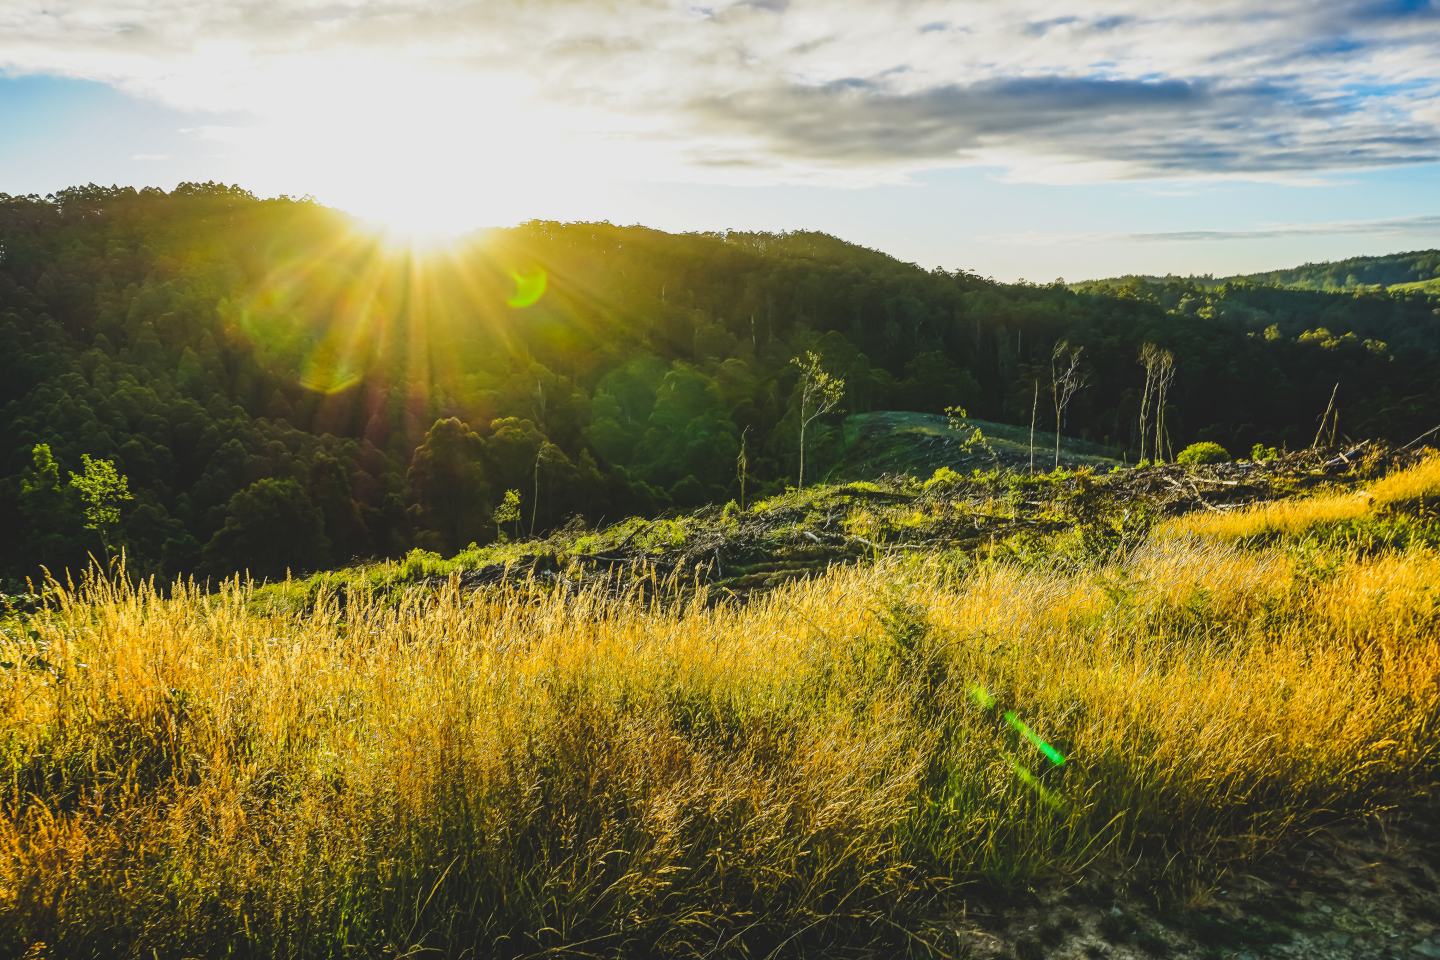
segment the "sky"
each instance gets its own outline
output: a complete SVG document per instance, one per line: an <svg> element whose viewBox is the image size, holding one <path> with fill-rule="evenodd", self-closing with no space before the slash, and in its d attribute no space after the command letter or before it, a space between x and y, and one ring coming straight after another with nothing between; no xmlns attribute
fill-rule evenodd
<svg viewBox="0 0 1440 960"><path fill-rule="evenodd" d="M536 218L641 223L667 230L818 229L924 265L1044 282L1136 273L1241 273L1355 255L1440 247L1440 0L1111 0L471 0L126 0L0 0L0 194L44 193L81 183L171 186L184 180L235 182L263 195L307 196L412 231L457 231Z"/></svg>

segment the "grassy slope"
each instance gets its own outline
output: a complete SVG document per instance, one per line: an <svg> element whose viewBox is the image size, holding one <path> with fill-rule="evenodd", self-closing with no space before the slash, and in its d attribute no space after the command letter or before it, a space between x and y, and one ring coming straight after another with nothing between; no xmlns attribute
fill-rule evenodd
<svg viewBox="0 0 1440 960"><path fill-rule="evenodd" d="M903 473L926 478L941 466L963 469L1003 466L1017 468L1028 466L1030 459L1029 428L976 419L966 420L966 431L951 430L946 416L902 411L881 411L848 416L843 425L844 444L839 463L830 471L829 480L867 479L889 473ZM1061 463L1066 467L1085 466L1108 468L1120 462L1108 448L1071 438L1061 438ZM1054 462L1054 433L1036 431L1036 465L1047 470ZM988 440L995 456L977 449L966 450L963 445L971 427L979 428Z"/></svg>
<svg viewBox="0 0 1440 960"><path fill-rule="evenodd" d="M919 552L992 558L1043 556L1065 562L1131 545L1160 517L1201 509L1201 502L1229 506L1290 496L1316 486L1357 484L1364 475L1323 468L1324 455L1299 454L1262 464L1246 463L1184 469L1173 466L1097 470L1089 465L1043 473L1006 469L955 471L964 461L946 453L940 472L924 480L892 472L880 480L822 484L752 502L742 510L733 505L656 518L633 517L599 529L561 529L542 539L475 546L449 558L417 549L402 559L337 570L264 587L256 593L257 602L280 610L304 611L324 592L428 590L453 575L467 588L509 580L574 583L595 579L665 581L705 586L722 595L743 595L821 572L833 565L860 562L888 552ZM956 434L944 430L937 443L951 444ZM904 415L934 427L925 415Z"/></svg>
<svg viewBox="0 0 1440 960"><path fill-rule="evenodd" d="M466 591L460 578L399 594L353 578L343 598L322 588L301 613L258 601L249 586L161 595L99 584L66 594L3 642L0 700L6 775L0 791L0 955L47 945L56 955L395 955L429 948L448 955L791 953L837 943L919 952L950 949L945 918L976 891L1091 876L1186 890L1335 819L1432 803L1440 772L1440 541L1434 521L1440 461L1429 460L1388 481L1361 474L1294 505L1189 511L1136 535L1076 544L1077 524L1104 528L1147 501L1162 516L1173 473L964 478L896 500L859 485L835 524L885 546L1003 509L1058 521L961 563L934 551L899 551L733 603L682 593L668 602L634 579L618 591L604 578L552 590L531 580ZM825 530L836 491L814 490L747 512Z"/></svg>

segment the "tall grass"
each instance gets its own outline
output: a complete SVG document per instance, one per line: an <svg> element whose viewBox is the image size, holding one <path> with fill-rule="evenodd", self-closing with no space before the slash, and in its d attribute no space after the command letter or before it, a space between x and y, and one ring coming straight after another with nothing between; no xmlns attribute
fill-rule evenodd
<svg viewBox="0 0 1440 960"><path fill-rule="evenodd" d="M601 585L570 594L516 586L466 594L453 582L429 596L323 598L306 617L263 612L239 582L211 594L87 582L0 650L0 952L87 956L538 955L783 954L872 941L923 952L924 918L942 915L971 884L1000 887L1098 872L1178 883L1237 864L1322 822L1423 799L1440 772L1440 554L1421 548L1375 556L1338 555L1322 570L1283 550L1163 537L1116 564L1071 574L986 565L957 580L926 564L842 569L740 606L613 595Z"/></svg>
<svg viewBox="0 0 1440 960"><path fill-rule="evenodd" d="M1395 472L1373 483L1366 490L1323 493L1315 496L1258 503L1236 511L1189 513L1165 522L1156 530L1159 536L1192 536L1236 540L1292 537L1323 528L1352 524L1367 517L1403 514L1433 517L1440 506L1440 456L1432 456L1407 469Z"/></svg>

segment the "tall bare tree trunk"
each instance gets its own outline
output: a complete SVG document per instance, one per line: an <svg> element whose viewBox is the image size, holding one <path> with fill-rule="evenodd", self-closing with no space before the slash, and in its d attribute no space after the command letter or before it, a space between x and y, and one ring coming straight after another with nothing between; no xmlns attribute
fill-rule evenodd
<svg viewBox="0 0 1440 960"><path fill-rule="evenodd" d="M1174 376L1174 354L1167 350L1158 351L1155 381L1156 416L1154 458L1157 462L1167 460L1168 436L1165 426L1166 400L1168 396L1168 391Z"/></svg>
<svg viewBox="0 0 1440 960"><path fill-rule="evenodd" d="M747 425L743 431L740 440L740 447L737 459L737 471L739 483L739 505L742 511L746 508L746 487L748 476L748 434L751 428Z"/></svg>
<svg viewBox="0 0 1440 960"><path fill-rule="evenodd" d="M539 498L538 494L539 488L539 477L541 457L544 449L544 443L542 441L535 460L534 471L533 489L534 493L532 500L532 514L529 531L529 535L533 538L537 519Z"/></svg>
<svg viewBox="0 0 1440 960"><path fill-rule="evenodd" d="M1159 350L1153 343L1143 343L1140 353L1140 362L1144 368L1145 378L1139 413L1139 439L1140 443L1139 458L1143 462L1146 458L1148 434L1148 423L1154 383L1159 357Z"/></svg>
<svg viewBox="0 0 1440 960"><path fill-rule="evenodd" d="M799 441L799 471L797 485L797 489L803 490L805 466L805 442L807 423L806 419L802 416L800 424Z"/></svg>
<svg viewBox="0 0 1440 960"><path fill-rule="evenodd" d="M1029 472L1032 476L1035 471L1035 437L1038 408L1038 379L1034 379L1034 391L1032 401L1032 417L1030 425L1029 448Z"/></svg>
<svg viewBox="0 0 1440 960"><path fill-rule="evenodd" d="M1314 439L1312 442L1312 449L1317 448L1319 446L1326 427L1330 419L1338 391L1339 382L1337 381L1333 389L1326 407L1321 419Z"/></svg>
<svg viewBox="0 0 1440 960"><path fill-rule="evenodd" d="M1071 348L1067 340L1061 340L1056 343L1052 353L1052 396L1055 412L1055 436L1054 465L1057 471L1060 465L1061 433L1063 424L1064 412L1074 395L1084 384L1086 377L1080 366L1083 347Z"/></svg>

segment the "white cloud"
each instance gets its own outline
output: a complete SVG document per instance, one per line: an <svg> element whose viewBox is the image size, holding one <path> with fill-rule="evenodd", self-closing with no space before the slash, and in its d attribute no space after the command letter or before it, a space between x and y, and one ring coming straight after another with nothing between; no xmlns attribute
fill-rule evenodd
<svg viewBox="0 0 1440 960"><path fill-rule="evenodd" d="M1237 229L1195 229L1155 232L1109 233L1100 232L1060 233L1033 231L991 235L983 238L986 242L1026 246L1086 246L1121 243L1131 244L1188 243L1222 241L1254 241L1309 237L1341 237L1348 236L1433 238L1440 234L1440 215L1423 214L1414 216L1361 220L1327 221L1296 223L1273 223Z"/></svg>
<svg viewBox="0 0 1440 960"><path fill-rule="evenodd" d="M0 2L0 69L86 77L180 108L236 114L230 133L257 154L275 148L282 134L326 164L370 146L392 164L428 162L449 176L473 164L521 175L540 166L552 177L624 176L722 180L863 183L900 179L917 170L973 163L1004 166L1011 178L1047 181L1210 177L1305 178L1317 172L1434 160L1440 151L1440 8L1407 1L1211 0L1203 4L1161 5L1149 0L976 0L967 3L936 0L693 0L516 0L412 2L397 0L22 2ZM408 150L399 141L423 137L427 143Z"/></svg>

